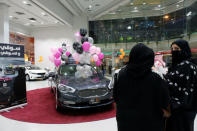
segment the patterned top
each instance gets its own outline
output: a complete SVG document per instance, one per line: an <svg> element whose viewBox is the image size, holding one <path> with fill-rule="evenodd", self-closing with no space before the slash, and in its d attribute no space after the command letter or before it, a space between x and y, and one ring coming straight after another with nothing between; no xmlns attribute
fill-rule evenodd
<svg viewBox="0 0 197 131"><path fill-rule="evenodd" d="M177 109L177 108L195 109L196 111L196 99L197 77L197 66L189 61L187 59L179 64L173 69L168 72L165 77L165 78L167 81L168 82L171 99L171 104L172 108Z"/></svg>

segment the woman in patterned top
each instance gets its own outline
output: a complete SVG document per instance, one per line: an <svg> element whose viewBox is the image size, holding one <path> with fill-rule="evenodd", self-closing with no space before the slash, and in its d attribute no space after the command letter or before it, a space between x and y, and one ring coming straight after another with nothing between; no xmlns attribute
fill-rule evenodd
<svg viewBox="0 0 197 131"><path fill-rule="evenodd" d="M168 119L167 124L167 131L194 131L194 121L196 114L197 107L196 109L197 101L196 102L197 75L197 67L193 62L192 64L191 55L191 50L187 41L183 40L178 40L173 42L171 46L172 60L172 65L169 69L167 74L165 77L168 83L169 87L170 94L171 100L171 117Z"/></svg>

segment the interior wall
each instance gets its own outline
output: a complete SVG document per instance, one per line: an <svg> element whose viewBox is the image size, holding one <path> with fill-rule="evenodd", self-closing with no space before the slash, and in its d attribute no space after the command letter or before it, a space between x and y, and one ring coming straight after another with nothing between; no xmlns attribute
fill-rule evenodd
<svg viewBox="0 0 197 131"><path fill-rule="evenodd" d="M31 29L27 27L16 23L10 22L9 27L9 31L12 32L17 33L22 35L31 36L32 29L31 31Z"/></svg>
<svg viewBox="0 0 197 131"><path fill-rule="evenodd" d="M35 64L38 66L42 68L46 68L47 67L51 69L54 69L54 64L50 62L48 57L53 54L50 52L51 48L56 48L61 47L61 46L63 42L67 43L71 43L73 42L73 38L74 34L72 28L71 28L67 26L61 26L59 27L54 27L42 28L33 30L32 35L33 35L35 39L34 44L35 42L35 48L34 53L35 51ZM43 57L43 61L39 63L38 61L40 57L41 56Z"/></svg>
<svg viewBox="0 0 197 131"><path fill-rule="evenodd" d="M88 30L88 20L86 16L78 16L73 18L74 20L72 27L66 25L57 27L49 27L34 29L32 32L32 36L34 36L35 42L34 40L35 46L35 64L42 68L46 68L47 67L51 69L54 69L54 64L50 62L48 57L52 54L50 50L52 48L57 48L61 47L62 43L64 42L71 45L75 41L75 37L74 34L82 28L84 28ZM38 63L38 61L41 55L43 58L43 62Z"/></svg>

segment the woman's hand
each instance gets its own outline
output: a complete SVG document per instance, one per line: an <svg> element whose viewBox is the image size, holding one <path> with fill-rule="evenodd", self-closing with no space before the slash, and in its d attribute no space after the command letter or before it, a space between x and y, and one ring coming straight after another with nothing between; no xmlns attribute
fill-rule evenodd
<svg viewBox="0 0 197 131"><path fill-rule="evenodd" d="M163 112L163 116L167 118L169 118L171 115L170 111L166 110L167 109L162 109Z"/></svg>

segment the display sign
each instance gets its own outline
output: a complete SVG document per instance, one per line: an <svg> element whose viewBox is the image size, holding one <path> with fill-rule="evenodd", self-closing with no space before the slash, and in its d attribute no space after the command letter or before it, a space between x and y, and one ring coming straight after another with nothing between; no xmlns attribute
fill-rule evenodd
<svg viewBox="0 0 197 131"><path fill-rule="evenodd" d="M0 46L0 57L11 57L24 58L24 46L22 45L6 44L1 43Z"/></svg>
<svg viewBox="0 0 197 131"><path fill-rule="evenodd" d="M1 66L16 65L22 65L26 64L24 62L24 45L12 44L10 44L0 43L0 64Z"/></svg>
<svg viewBox="0 0 197 131"><path fill-rule="evenodd" d="M17 107L17 106L25 104L27 102L26 95L26 85L25 74L25 70L24 68L19 66L20 65L24 65L24 47L23 45L11 44L0 43L0 111L4 111L13 107Z"/></svg>

